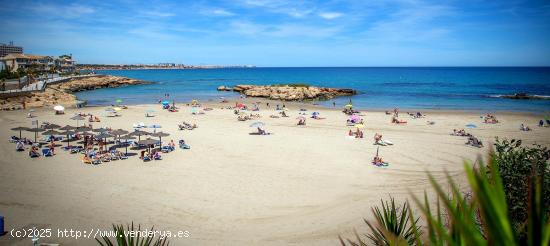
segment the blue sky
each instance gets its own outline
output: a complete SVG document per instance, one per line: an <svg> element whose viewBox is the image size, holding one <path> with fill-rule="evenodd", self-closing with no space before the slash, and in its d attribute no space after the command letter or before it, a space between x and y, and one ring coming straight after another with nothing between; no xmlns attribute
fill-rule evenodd
<svg viewBox="0 0 550 246"><path fill-rule="evenodd" d="M6 43L11 40L24 47L26 53L54 55L72 53L79 63L148 63L169 62L191 64L252 64L260 66L509 66L550 65L550 1L498 1L464 0L457 1L389 0L275 1L271 0L185 1L137 1L123 0L101 1L50 1L0 0L0 42Z"/></svg>

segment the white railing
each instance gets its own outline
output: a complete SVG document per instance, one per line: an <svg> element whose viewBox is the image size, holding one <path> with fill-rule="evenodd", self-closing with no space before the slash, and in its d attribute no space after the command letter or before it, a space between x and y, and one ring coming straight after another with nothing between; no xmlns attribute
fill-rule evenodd
<svg viewBox="0 0 550 246"><path fill-rule="evenodd" d="M47 86L49 84L62 81L67 81L73 78L89 77L98 76L95 74L90 74L86 75L77 75L60 77L45 79L40 80L36 82L25 86L21 89L15 89L3 91L0 91L0 93L11 93L24 92L39 91L44 90Z"/></svg>

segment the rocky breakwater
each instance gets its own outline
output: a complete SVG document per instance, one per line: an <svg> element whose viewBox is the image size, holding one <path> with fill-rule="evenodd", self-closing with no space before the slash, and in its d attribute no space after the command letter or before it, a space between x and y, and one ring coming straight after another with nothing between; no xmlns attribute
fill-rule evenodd
<svg viewBox="0 0 550 246"><path fill-rule="evenodd" d="M72 93L73 92L98 89L103 88L111 88L131 85L144 84L149 82L122 77L97 75L99 76L75 78L68 81L55 84L48 85L44 91L37 91L2 95L0 99L0 108L3 110L16 110L28 108L47 107L56 105L75 106L77 99Z"/></svg>
<svg viewBox="0 0 550 246"><path fill-rule="evenodd" d="M291 84L285 85L237 85L233 87L228 87L222 86L218 87L218 91L235 91L250 97L260 97L274 100L291 101L316 100L326 100L340 96L348 96L357 94L357 91L351 89L318 87L299 84L295 85Z"/></svg>

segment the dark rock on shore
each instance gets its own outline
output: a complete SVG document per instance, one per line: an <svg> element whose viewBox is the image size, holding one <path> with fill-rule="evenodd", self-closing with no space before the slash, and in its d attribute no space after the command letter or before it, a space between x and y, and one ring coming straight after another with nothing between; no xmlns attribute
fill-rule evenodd
<svg viewBox="0 0 550 246"><path fill-rule="evenodd" d="M261 97L275 100L292 101L313 100L317 99L322 100L326 100L340 96L348 96L357 94L357 91L352 89L319 87L303 85L269 85L265 86L261 85L237 85L232 88L223 86L218 87L218 91L235 91L250 97Z"/></svg>

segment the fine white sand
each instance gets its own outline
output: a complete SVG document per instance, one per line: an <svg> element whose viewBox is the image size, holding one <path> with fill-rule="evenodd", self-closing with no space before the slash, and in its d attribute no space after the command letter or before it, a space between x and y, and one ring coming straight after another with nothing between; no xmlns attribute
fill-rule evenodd
<svg viewBox="0 0 550 246"><path fill-rule="evenodd" d="M54 157L30 159L25 152L14 152L15 144L8 143L8 136L20 134L9 129L18 126L32 126L24 111L0 112L0 214L5 216L7 230L34 224L53 229L54 237L41 240L69 245L95 245L95 240L57 238L57 229L109 229L112 223L139 223L146 227L172 231L188 230L189 238L171 239L171 245L334 245L338 243L337 235L351 238L353 227L361 233L367 230L361 218L372 218L370 208L392 194L399 202L411 197L411 193L420 194L429 187L426 170L444 182L444 169L464 185L463 162L487 154L488 147L495 136L521 139L527 144L537 143L550 146L550 128L535 127L540 116L515 113L497 113L500 124L490 125L481 123L480 113L431 111L425 119L413 119L403 116L409 123L405 125L390 124L390 117L382 112L365 112L365 138L360 140L347 138L346 116L337 110L319 109L324 120L307 119L307 126L296 126L298 112L295 106L290 107L289 118L269 118L275 111L262 105L261 119L273 135L267 136L248 135L256 129L248 127L254 121L238 122L232 111L213 104L214 110L202 115L191 115L189 106L181 105L181 112L173 113L160 110L160 105L140 105L121 111L122 116L115 118L101 117L104 107L67 110L65 115L54 115L51 110L38 110L34 119L62 125L77 125L70 119L77 111L99 115L102 121L94 124L93 128L106 127L132 129L132 123L161 124L163 132L172 134L163 141L183 139L193 147L189 150L177 150L163 156L163 160L144 163L135 156L123 161L117 161L95 166L83 164L79 155L72 155L59 149ZM479 128L466 130L483 140L486 147L479 149L465 145L466 138L449 135L453 128L462 128L469 123L475 123ZM377 151L372 139L375 132L383 134L384 138L393 141L394 146L380 147L380 155L391 164L385 168L373 166L370 161ZM177 124L182 121L198 124L199 128L192 131L178 131ZM157 109L156 117L144 118L145 111L148 107ZM521 122L530 125L534 131L523 132L518 129ZM11 241L27 246L31 241ZM426 120L435 121L436 125L427 125ZM32 137L33 133L23 132L23 136Z"/></svg>

